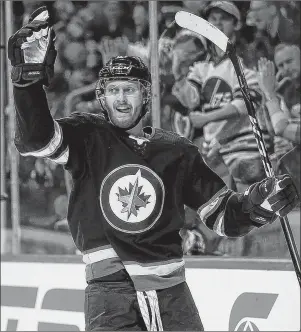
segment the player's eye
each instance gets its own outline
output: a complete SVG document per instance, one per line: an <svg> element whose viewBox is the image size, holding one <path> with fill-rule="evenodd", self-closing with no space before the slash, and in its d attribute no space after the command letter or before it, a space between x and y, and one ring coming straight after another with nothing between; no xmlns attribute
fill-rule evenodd
<svg viewBox="0 0 301 332"><path fill-rule="evenodd" d="M114 94L112 95L118 94L119 91L120 90L115 87L110 87L112 88L108 88L107 91L109 94Z"/></svg>
<svg viewBox="0 0 301 332"><path fill-rule="evenodd" d="M130 95L131 94L135 93L137 90L137 89L133 87L129 87L125 89L124 90L125 93Z"/></svg>

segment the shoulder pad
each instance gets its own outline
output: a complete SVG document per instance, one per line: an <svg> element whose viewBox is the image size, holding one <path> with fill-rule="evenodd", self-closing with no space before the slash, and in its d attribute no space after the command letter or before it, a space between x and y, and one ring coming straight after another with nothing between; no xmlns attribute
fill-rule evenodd
<svg viewBox="0 0 301 332"><path fill-rule="evenodd" d="M176 133L171 131L167 131L162 129L156 128L152 128L153 132L151 136L151 140L155 141L159 141L159 140L163 143L167 143L175 145L176 144L189 145L193 145L192 141L191 141L185 137L180 135Z"/></svg>

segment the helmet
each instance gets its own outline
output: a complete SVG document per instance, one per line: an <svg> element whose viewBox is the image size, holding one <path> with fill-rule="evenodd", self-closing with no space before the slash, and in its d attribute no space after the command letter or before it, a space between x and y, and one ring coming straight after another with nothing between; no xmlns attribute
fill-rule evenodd
<svg viewBox="0 0 301 332"><path fill-rule="evenodd" d="M139 57L133 56L116 56L111 58L99 72L99 79L96 84L96 98L99 102L105 114L107 114L106 106L104 102L105 83L112 80L137 80L143 85L145 93L143 103L143 108L140 116L135 123L135 126L148 111L148 105L151 95L151 75L147 67Z"/></svg>
<svg viewBox="0 0 301 332"><path fill-rule="evenodd" d="M99 79L96 85L96 96L98 100L104 96L105 82L112 80L139 80L143 84L146 89L150 90L151 86L151 76L149 71L147 67L139 57L131 56L118 56L111 58L99 72Z"/></svg>
<svg viewBox="0 0 301 332"><path fill-rule="evenodd" d="M151 83L151 76L147 67L139 57L133 56L115 56L117 57L112 57L100 71L99 76L100 79L112 79L119 78L117 79L126 78L131 78L143 80L147 82Z"/></svg>

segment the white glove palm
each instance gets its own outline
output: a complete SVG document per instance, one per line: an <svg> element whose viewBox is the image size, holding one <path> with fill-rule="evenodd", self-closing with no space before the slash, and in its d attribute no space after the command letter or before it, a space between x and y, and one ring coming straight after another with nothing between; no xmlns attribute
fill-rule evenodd
<svg viewBox="0 0 301 332"><path fill-rule="evenodd" d="M49 23L49 14L46 7L41 7L34 12L29 19L29 23L16 32L9 40L8 45L8 56L13 67L11 76L14 85L19 86L27 86L35 83L39 81L43 82L43 84L48 85L50 80L53 75L53 68L56 56L56 51L54 45L55 35L53 30Z"/></svg>
<svg viewBox="0 0 301 332"><path fill-rule="evenodd" d="M26 38L27 41L22 44L21 48L23 51L24 59L25 63L43 63L45 59L46 54L49 44L50 34L49 27L44 28L38 31L33 31L32 35ZM49 15L47 9L33 19L33 21L45 21L45 22L49 19Z"/></svg>

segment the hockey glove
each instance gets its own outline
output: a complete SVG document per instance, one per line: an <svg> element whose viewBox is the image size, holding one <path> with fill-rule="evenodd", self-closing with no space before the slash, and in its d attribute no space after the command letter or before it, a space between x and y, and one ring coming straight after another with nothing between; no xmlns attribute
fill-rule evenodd
<svg viewBox="0 0 301 332"><path fill-rule="evenodd" d="M28 23L9 38L8 45L8 58L10 59L12 67L11 77L12 81L15 86L24 87L35 83L41 81L44 85L48 86L54 73L54 64L57 52L56 51L54 45L55 34L52 27L49 24L49 14L46 7L39 7L31 16Z"/></svg>
<svg viewBox="0 0 301 332"><path fill-rule="evenodd" d="M283 217L293 210L298 203L298 194L295 186L290 176L288 175L282 175L275 178L268 178L258 183L251 185L244 194L243 199L243 211L249 213L251 219L254 223L258 227L276 220L277 216Z"/></svg>

